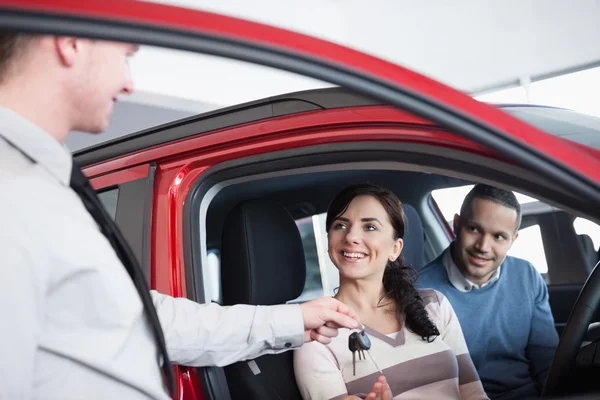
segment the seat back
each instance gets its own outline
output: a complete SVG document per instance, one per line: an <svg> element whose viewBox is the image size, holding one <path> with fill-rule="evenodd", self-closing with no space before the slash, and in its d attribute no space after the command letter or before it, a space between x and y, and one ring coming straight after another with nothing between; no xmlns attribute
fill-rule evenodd
<svg viewBox="0 0 600 400"><path fill-rule="evenodd" d="M415 208L408 204L403 204L404 211L406 217L405 226L404 245L402 253L405 261L417 271L424 266L424 232L421 219Z"/></svg>
<svg viewBox="0 0 600 400"><path fill-rule="evenodd" d="M282 205L263 200L250 200L239 204L230 213L225 221L222 240L221 269L222 296L224 305L244 304L259 305L270 305L281 304L299 297L304 287L306 274L306 266L301 236L293 218ZM275 355L265 355L252 360L239 362L224 368L232 399L283 399L302 400L296 384L293 366L293 352L289 351Z"/></svg>
<svg viewBox="0 0 600 400"><path fill-rule="evenodd" d="M588 271L591 272L599 260L598 256L600 251L600 248L597 252L595 248L594 249L594 244L592 239L589 235L585 234L579 234L578 236L583 255L585 260L587 264Z"/></svg>

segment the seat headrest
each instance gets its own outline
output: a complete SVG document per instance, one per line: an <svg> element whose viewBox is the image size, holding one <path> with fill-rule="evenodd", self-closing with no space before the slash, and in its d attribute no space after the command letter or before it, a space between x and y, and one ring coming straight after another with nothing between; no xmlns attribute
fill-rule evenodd
<svg viewBox="0 0 600 400"><path fill-rule="evenodd" d="M222 297L224 305L242 304L261 305L270 305L281 304L299 297L304 289L306 273L305 256L301 237L295 222L289 213L282 205L264 200L249 200L239 204L230 212L225 221L223 229L221 257L221 271Z"/></svg>
<svg viewBox="0 0 600 400"><path fill-rule="evenodd" d="M402 253L406 262L413 267L417 271L424 266L424 233L421 219L415 208L408 204L403 204L406 220L404 240L404 244Z"/></svg>

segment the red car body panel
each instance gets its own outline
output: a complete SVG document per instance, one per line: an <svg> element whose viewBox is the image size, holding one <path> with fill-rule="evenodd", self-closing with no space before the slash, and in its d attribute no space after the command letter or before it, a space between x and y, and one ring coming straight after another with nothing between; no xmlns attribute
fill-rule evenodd
<svg viewBox="0 0 600 400"><path fill-rule="evenodd" d="M190 154L198 150L205 151L218 147L233 144L236 152L243 149L239 157L255 154L255 147L268 143L285 148L315 145L338 140L410 140L434 143L445 143L449 146L468 148L472 151L489 156L493 154L484 147L457 135L449 133L433 124L409 114L388 106L361 106L300 113L250 123L207 133L162 145L146 149L95 165L86 167L85 172L90 178L110 172L160 159L177 158L186 153ZM353 130L353 134L346 136L344 129ZM254 146L255 141L261 143Z"/></svg>
<svg viewBox="0 0 600 400"><path fill-rule="evenodd" d="M195 180L211 166L227 160L263 153L328 143L356 141L397 141L429 143L497 158L502 158L484 147L440 128L429 122L393 108L382 106L367 106L302 113L261 121L203 134L137 152L90 166L85 170L96 190L147 176L150 162L157 162L150 232L151 287L174 296L186 296L182 214L187 194ZM582 147L539 130L493 107L475 100L461 92L394 64L345 47L297 33L217 14L138 1L74 0L0 0L0 8L116 20L130 23L198 32L283 49L328 62L384 80L428 97L509 135L516 141L523 142L596 182L600 182L600 160L595 150L583 151ZM178 373L178 399L197 400L204 399L195 368L175 367Z"/></svg>

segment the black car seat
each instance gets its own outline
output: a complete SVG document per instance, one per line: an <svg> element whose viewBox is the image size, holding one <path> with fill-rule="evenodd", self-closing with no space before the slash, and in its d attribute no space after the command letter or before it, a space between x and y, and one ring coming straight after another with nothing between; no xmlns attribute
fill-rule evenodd
<svg viewBox="0 0 600 400"><path fill-rule="evenodd" d="M257 305L271 305L282 304L299 297L304 288L306 272L305 258L300 234L294 220L285 208L279 204L261 200L250 200L238 204L229 214L223 227L221 266L222 300L224 305L244 304ZM293 351L288 351L277 355L265 355L252 360L239 362L224 368L232 400L243 399L284 399L288 400L302 399L296 384L293 366Z"/></svg>
<svg viewBox="0 0 600 400"><path fill-rule="evenodd" d="M424 266L424 232L421 219L415 208L408 204L403 204L403 206L406 218L405 226L404 245L402 253L406 262L413 267L417 271Z"/></svg>
<svg viewBox="0 0 600 400"><path fill-rule="evenodd" d="M579 234L578 236L583 255L586 262L586 265L590 274L593 269L598 261L598 253L594 247L594 244L592 239L589 235L585 234Z"/></svg>

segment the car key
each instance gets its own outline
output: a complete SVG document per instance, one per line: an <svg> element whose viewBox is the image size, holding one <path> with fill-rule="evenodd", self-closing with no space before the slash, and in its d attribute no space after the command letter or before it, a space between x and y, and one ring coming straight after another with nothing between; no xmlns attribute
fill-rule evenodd
<svg viewBox="0 0 600 400"><path fill-rule="evenodd" d="M371 346L371 342L369 338L364 329L358 333L357 336L357 342L358 346L361 350L363 355L363 359L365 358L364 355L364 351L366 350L373 363L380 374L383 375L383 373L375 361L370 351Z"/></svg>
<svg viewBox="0 0 600 400"><path fill-rule="evenodd" d="M355 375L355 354L357 351L359 355L359 359L366 359L364 352L366 350L373 363L377 369L380 374L383 375L382 371L377 364L374 359L370 352L371 342L363 327L362 331L357 332L353 332L349 337L349 348L352 353L353 357L353 375Z"/></svg>
<svg viewBox="0 0 600 400"><path fill-rule="evenodd" d="M353 375L355 375L356 352L360 353L359 354L359 359L361 356L357 335L358 337L358 332L354 332L350 334L348 343L349 349L352 353L352 357Z"/></svg>

